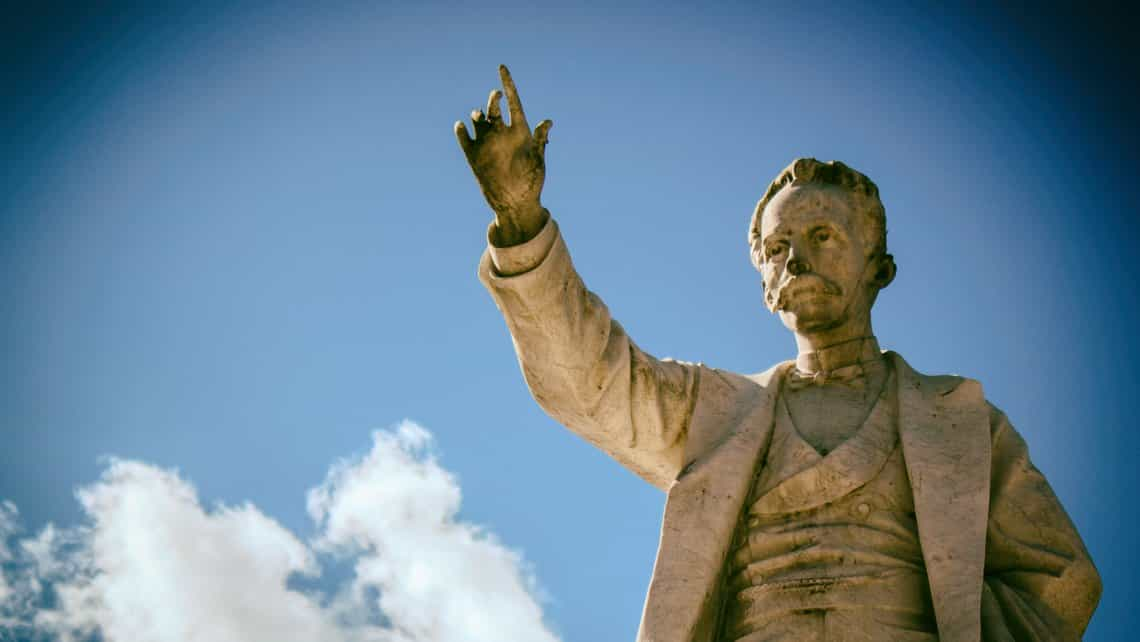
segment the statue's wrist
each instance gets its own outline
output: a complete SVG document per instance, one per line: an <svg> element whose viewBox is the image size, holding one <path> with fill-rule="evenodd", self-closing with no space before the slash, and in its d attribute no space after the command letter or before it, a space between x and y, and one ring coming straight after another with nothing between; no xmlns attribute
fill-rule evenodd
<svg viewBox="0 0 1140 642"><path fill-rule="evenodd" d="M540 203L536 203L532 206L496 213L496 218L491 240L497 247L507 247L524 243L534 238L543 228L550 214Z"/></svg>

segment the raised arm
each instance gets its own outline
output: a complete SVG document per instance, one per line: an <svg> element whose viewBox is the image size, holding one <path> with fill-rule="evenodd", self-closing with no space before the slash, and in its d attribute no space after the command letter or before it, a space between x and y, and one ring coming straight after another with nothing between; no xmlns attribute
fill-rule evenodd
<svg viewBox="0 0 1140 642"><path fill-rule="evenodd" d="M489 247L480 264L480 278L491 293L508 324L524 376L534 397L547 413L657 487L666 489L683 466L685 441L700 382L700 366L653 358L634 345L600 299L586 288L575 270L555 224L541 204L540 195L545 175L544 151L551 122L545 119L531 134L513 81L505 67L499 68L509 107L510 123L502 121L499 89L491 92L486 110L473 111L474 139L462 122L455 124L456 135L495 218L488 232Z"/></svg>

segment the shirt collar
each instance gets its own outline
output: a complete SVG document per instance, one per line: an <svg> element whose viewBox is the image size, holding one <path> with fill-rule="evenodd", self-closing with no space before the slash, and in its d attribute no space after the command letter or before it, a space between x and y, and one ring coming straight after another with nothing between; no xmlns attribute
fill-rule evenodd
<svg viewBox="0 0 1140 642"><path fill-rule="evenodd" d="M812 352L799 353L796 360L796 370L805 374L812 374L831 371L855 364L863 365L880 362L883 358L875 336L865 336L828 346Z"/></svg>

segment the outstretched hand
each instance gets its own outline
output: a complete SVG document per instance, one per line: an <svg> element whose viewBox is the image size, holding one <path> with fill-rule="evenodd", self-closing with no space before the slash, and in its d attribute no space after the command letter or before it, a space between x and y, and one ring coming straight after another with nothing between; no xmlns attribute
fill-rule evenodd
<svg viewBox="0 0 1140 642"><path fill-rule="evenodd" d="M491 91L485 111L476 109L471 114L475 135L472 139L463 121L455 122L455 133L486 200L495 213L496 221L494 233L496 245L515 245L533 238L541 229L547 217L540 198L545 176L544 152L552 120L543 120L531 134L515 85L506 67L500 64L499 71L509 110L509 123L503 119L501 109L502 92L498 89Z"/></svg>

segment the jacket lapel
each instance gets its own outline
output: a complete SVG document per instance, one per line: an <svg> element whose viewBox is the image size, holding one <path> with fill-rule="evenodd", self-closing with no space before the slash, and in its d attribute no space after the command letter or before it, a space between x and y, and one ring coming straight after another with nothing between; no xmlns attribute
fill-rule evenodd
<svg viewBox="0 0 1140 642"><path fill-rule="evenodd" d="M659 548L638 637L638 642L707 642L715 633L720 574L746 497L750 489L758 461L768 444L771 435L773 403L776 397L779 378L776 374L789 364L781 364L752 379L711 370L702 375L702 393L712 398L699 398L691 421L689 463L668 491ZM705 386L710 377L719 377L719 385ZM728 408L735 416L723 416Z"/></svg>
<svg viewBox="0 0 1140 642"><path fill-rule="evenodd" d="M905 462L913 493L920 540L932 594L940 639L946 642L980 642L980 613L988 516L991 449L989 419L981 387L976 381L954 377L929 377L916 373L899 355L890 352L897 373L900 435Z"/></svg>

